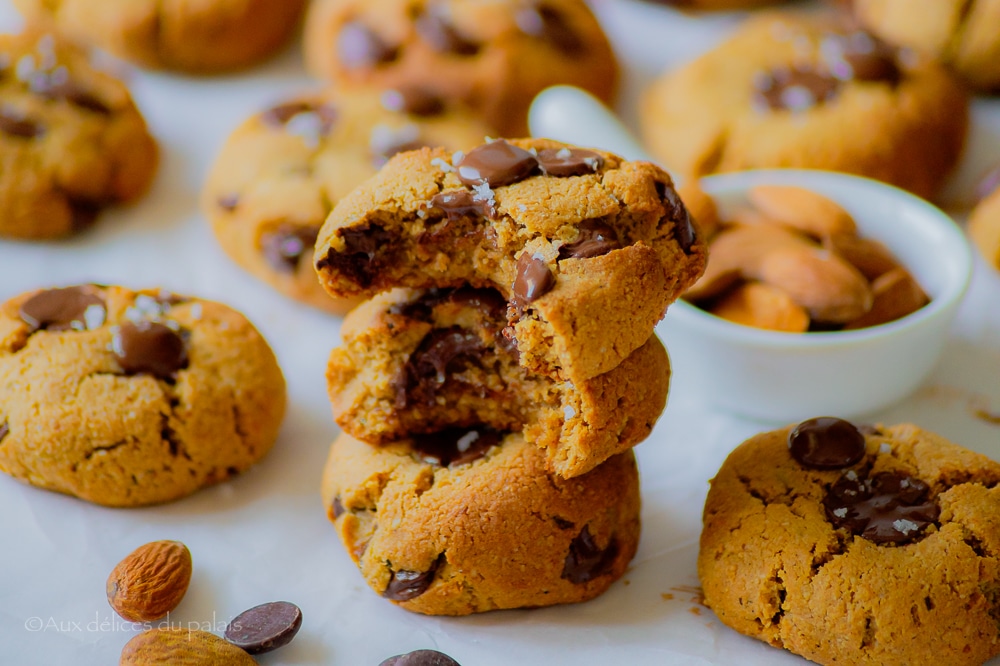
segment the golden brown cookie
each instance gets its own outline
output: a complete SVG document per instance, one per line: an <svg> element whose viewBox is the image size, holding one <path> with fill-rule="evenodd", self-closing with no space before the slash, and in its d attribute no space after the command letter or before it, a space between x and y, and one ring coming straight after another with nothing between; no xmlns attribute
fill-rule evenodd
<svg viewBox="0 0 1000 666"><path fill-rule="evenodd" d="M721 10L736 10L749 9L786 2L789 0L646 0L651 3L670 6L680 10L712 11Z"/></svg>
<svg viewBox="0 0 1000 666"><path fill-rule="evenodd" d="M996 167L983 181L979 189L981 199L970 215L968 223L968 231L971 238L988 264L996 270L1000 270L1000 167Z"/></svg>
<svg viewBox="0 0 1000 666"><path fill-rule="evenodd" d="M527 110L536 93L554 84L578 85L610 103L615 90L617 74L615 57L601 27L583 0L492 0L488 2L467 2L463 0L319 0L311 6L305 26L305 50L307 65L317 75L339 84L365 82L388 88L415 86L434 91L445 97L463 100L479 112L506 137L527 135Z"/></svg>
<svg viewBox="0 0 1000 666"><path fill-rule="evenodd" d="M771 13L745 22L729 40L684 66L664 74L645 94L641 119L648 148L672 171L695 176L754 168L781 167L815 168L853 173L888 182L925 197L933 195L959 159L968 124L968 99L963 89L942 66L909 52L903 54L861 32L844 32L807 17Z"/></svg>
<svg viewBox="0 0 1000 666"><path fill-rule="evenodd" d="M369 296L397 287L421 288L470 286L496 288L508 302L509 336L516 340L522 367L557 379L579 382L609 371L647 342L668 305L703 272L706 247L665 171L648 162L629 162L609 153L586 150L547 140L502 140L482 145L464 155L429 149L398 154L376 175L339 202L321 230L316 247L316 266L326 290L336 296Z"/></svg>
<svg viewBox="0 0 1000 666"><path fill-rule="evenodd" d="M0 35L0 237L27 239L49 239L65 236L88 226L104 206L136 199L147 190L157 167L157 147L124 84L92 66L87 52L50 33L30 30L18 35Z"/></svg>
<svg viewBox="0 0 1000 666"><path fill-rule="evenodd" d="M300 96L250 117L228 138L210 172L202 194L202 208L224 250L239 265L288 296L336 313L346 312L357 300L331 298L320 285L312 265L313 247L320 228L334 204L371 175L394 153L425 145L442 146L451 151L478 145L492 130L467 111L416 88L397 91L358 87Z"/></svg>
<svg viewBox="0 0 1000 666"><path fill-rule="evenodd" d="M1000 464L910 424L857 428L844 420L825 417L753 437L731 453L712 482L705 507L698 567L706 602L724 623L738 631L822 664L888 666L920 664L979 665L1000 653L1000 521Z"/></svg>
<svg viewBox="0 0 1000 666"><path fill-rule="evenodd" d="M304 7L304 0L83 0L14 0L14 4L28 20L56 29L84 42L92 44L145 67L169 69L193 73L211 73L243 68L266 59L284 46L292 37Z"/></svg>
<svg viewBox="0 0 1000 666"><path fill-rule="evenodd" d="M130 507L171 501L246 470L268 452L276 439L285 408L285 384L274 355L263 338L242 315L222 304L155 291L84 285L25 293L0 305L0 470L30 484L108 506Z"/></svg>
<svg viewBox="0 0 1000 666"><path fill-rule="evenodd" d="M1000 91L1000 0L937 0L919 3L919 12L911 0L853 0L854 14L863 26L886 41L924 53L949 66L974 88L981 91Z"/></svg>
<svg viewBox="0 0 1000 666"><path fill-rule="evenodd" d="M522 431L526 440L544 449L547 471L568 478L584 474L608 458L641 442L649 435L666 402L670 373L668 354L655 336L607 373L579 382L562 382L520 368L513 344L504 335L506 302L496 290L464 288L423 291L397 290L377 297L356 308L345 320L341 332L345 344L332 351L326 375L336 422L350 435L367 442L381 444L450 427L485 425L502 431Z"/></svg>
<svg viewBox="0 0 1000 666"><path fill-rule="evenodd" d="M431 615L460 615L506 608L536 607L584 601L602 593L623 574L637 547L639 536L639 485L634 456L630 451L617 455L587 474L567 480L548 475L542 451L519 436L483 428L454 430L375 448L343 434L333 444L323 477L322 498L345 546L373 590L407 610Z"/></svg>

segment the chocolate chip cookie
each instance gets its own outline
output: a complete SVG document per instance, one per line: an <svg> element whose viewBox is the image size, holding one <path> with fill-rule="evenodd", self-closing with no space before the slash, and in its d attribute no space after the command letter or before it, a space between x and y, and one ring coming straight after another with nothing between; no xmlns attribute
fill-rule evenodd
<svg viewBox="0 0 1000 666"><path fill-rule="evenodd" d="M857 427L840 419L824 417L753 437L732 452L713 481L706 501L698 569L707 603L729 627L822 664L909 665L919 663L976 666L1000 654L1000 522L1000 465L911 424Z"/></svg>
<svg viewBox="0 0 1000 666"><path fill-rule="evenodd" d="M920 11L913 11L913 4L905 0L853 0L854 14L867 29L890 43L922 52L948 65L975 89L986 92L1000 91L1000 27L1000 0L941 0L920 5Z"/></svg>
<svg viewBox="0 0 1000 666"><path fill-rule="evenodd" d="M237 128L225 143L209 175L202 194L202 208L224 250L240 266L287 295L320 308L342 314L358 301L348 298L331 298L319 284L313 266L313 249L318 231L332 208L348 192L376 172L393 154L425 145L444 146L450 151L476 146L493 131L470 112L418 88L386 90L355 86L349 89L299 96L254 115Z"/></svg>
<svg viewBox="0 0 1000 666"><path fill-rule="evenodd" d="M775 167L817 168L857 174L888 182L925 197L934 195L959 158L968 126L968 100L963 88L942 66L912 52L901 52L863 32L838 30L817 19L793 15L770 14L749 20L726 42L684 66L663 75L647 92L642 105L642 129L651 151L671 170L696 176L754 168Z"/></svg>
<svg viewBox="0 0 1000 666"><path fill-rule="evenodd" d="M89 226L103 207L136 199L147 190L157 167L157 148L124 83L92 67L88 52L50 33L30 30L18 35L0 35L0 237L41 240L65 236Z"/></svg>
<svg viewBox="0 0 1000 666"><path fill-rule="evenodd" d="M527 110L536 93L554 84L578 85L610 103L616 86L617 64L606 36L583 0L494 0L490 2L466 2L462 0L320 0L311 6L305 26L305 50L307 65L316 74L339 84L365 82L389 88L416 86L432 90L445 97L462 100L481 112L504 136L527 136Z"/></svg>
<svg viewBox="0 0 1000 666"><path fill-rule="evenodd" d="M719 10L733 10L750 9L770 5L778 4L788 0L645 0L650 3L670 6L680 10L712 11Z"/></svg>
<svg viewBox="0 0 1000 666"><path fill-rule="evenodd" d="M987 263L995 269L1000 271L1000 165L984 178L979 188L980 201L973 210L968 220L968 233Z"/></svg>
<svg viewBox="0 0 1000 666"><path fill-rule="evenodd" d="M332 352L327 372L330 397L337 423L348 433L366 442L380 444L451 427L486 425L497 430L522 432L527 441L544 449L547 471L568 478L584 474L611 456L634 446L649 435L666 402L670 373L668 356L655 335L611 371L578 383L559 381L521 369L513 343L505 335L507 303L497 290L464 288L425 291L397 290L375 298L358 307L345 320L341 332L345 343Z"/></svg>
<svg viewBox="0 0 1000 666"><path fill-rule="evenodd" d="M285 408L285 384L274 355L263 338L242 315L222 304L155 291L132 291L119 287L82 285L27 293L0 304L0 470L30 484L108 506L128 507L172 501L245 470L267 453L275 441Z"/></svg>
<svg viewBox="0 0 1000 666"><path fill-rule="evenodd" d="M12 0L29 22L48 26L82 41L105 49L120 57L146 67L176 70L192 73L211 73L243 68L261 61L272 55L291 39L302 13L306 0L203 0L195 3L181 0L69 0Z"/></svg>
<svg viewBox="0 0 1000 666"><path fill-rule="evenodd" d="M637 468L631 450L613 457L584 476L566 480L547 474L543 452L520 436L483 427L446 430L375 448L343 434L334 442L324 474L322 491L324 504L346 548L372 590L407 610L431 615L461 615L498 609L536 607L584 601L599 595L623 574L637 547L639 535L639 500Z"/></svg>
<svg viewBox="0 0 1000 666"><path fill-rule="evenodd" d="M706 258L705 245L665 171L648 162L627 162L614 155L544 140L497 140L463 153L450 154L442 149L424 149L397 155L375 176L342 200L321 229L316 248L316 268L327 291L337 297L368 296L396 287L423 289L469 286L497 289L507 302L508 338L516 341L522 367L561 381L581 382L611 370L647 341L667 306L703 272Z"/></svg>

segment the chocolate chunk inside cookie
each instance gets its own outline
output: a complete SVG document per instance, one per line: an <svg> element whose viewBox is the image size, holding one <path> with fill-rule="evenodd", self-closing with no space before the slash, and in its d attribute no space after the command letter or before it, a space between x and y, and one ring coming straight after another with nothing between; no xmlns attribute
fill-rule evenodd
<svg viewBox="0 0 1000 666"><path fill-rule="evenodd" d="M43 291L30 298L20 306L19 317L34 330L60 331L65 330L87 330L102 325L106 315L104 299L98 288L88 285L82 285L71 287Z"/></svg>
<svg viewBox="0 0 1000 666"><path fill-rule="evenodd" d="M927 528L938 520L940 509L936 502L929 497L929 486L921 480L901 472L881 472L869 478L863 478L851 471L843 476L832 486L823 501L827 517L835 526L846 528L852 533L880 545L890 544L901 545L917 541L925 535Z"/></svg>
<svg viewBox="0 0 1000 666"><path fill-rule="evenodd" d="M562 574L563 578L575 584L583 584L608 572L617 555L618 550L617 543L614 539L603 549L598 546L589 530L589 526L585 526L571 544L565 562Z"/></svg>

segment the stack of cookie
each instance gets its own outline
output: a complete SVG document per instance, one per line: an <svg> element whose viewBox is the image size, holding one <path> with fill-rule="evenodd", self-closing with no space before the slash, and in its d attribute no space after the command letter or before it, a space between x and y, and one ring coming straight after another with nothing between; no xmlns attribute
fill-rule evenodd
<svg viewBox="0 0 1000 666"><path fill-rule="evenodd" d="M344 345L331 354L327 378L335 416L345 433L333 444L323 480L323 499L347 549L374 590L410 611L449 615L581 601L600 594L623 573L637 547L639 532L638 478L631 448L649 434L666 401L670 369L664 348L651 332L668 305L704 271L706 250L667 174L653 165L543 140L498 140L463 154L428 148L395 155L378 174L339 202L319 234L315 263L324 287L335 297L370 298L346 318L342 330Z"/></svg>

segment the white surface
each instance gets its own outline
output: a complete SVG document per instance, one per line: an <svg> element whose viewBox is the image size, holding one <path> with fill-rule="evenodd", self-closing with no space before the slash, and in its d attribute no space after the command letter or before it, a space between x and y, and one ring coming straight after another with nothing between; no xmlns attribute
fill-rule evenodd
<svg viewBox="0 0 1000 666"><path fill-rule="evenodd" d="M164 288L223 300L246 312L274 345L289 382L290 411L279 441L267 459L239 479L166 506L140 510L109 510L31 488L0 475L0 664L111 664L134 631L113 614L104 598L104 580L116 562L137 545L155 539L180 539L189 545L196 565L190 591L169 621L217 630L236 614L263 601L287 598L303 608L304 626L292 645L259 659L262 664L320 664L374 666L388 655L423 647L439 648L467 666L523 664L798 664L803 660L731 632L692 599L701 508L708 481L731 448L762 426L715 411L685 390L691 378L675 375L668 408L651 438L637 449L643 481L643 539L631 571L604 596L587 604L531 611L502 612L461 619L428 618L403 612L375 595L366 587L326 520L318 495L319 471L335 432L325 395L323 368L328 351L338 342L338 321L285 301L232 266L221 253L195 207L200 182L226 133L248 114L308 85L295 51L245 76L194 79L127 70L136 96L163 148L163 163L153 192L136 206L106 214L93 232L67 243L47 244L0 243L0 300L43 285L92 281ZM1000 459L1000 427L973 417L972 409L1000 410L1000 278L980 265L942 361L926 385L910 400L877 416L887 422L912 421ZM735 14L693 18L631 0L596 1L630 72L623 91L628 100L660 66L709 48L735 20ZM977 102L976 155L1000 142L1000 104L994 100ZM0 0L0 27L17 24L8 0Z"/></svg>

